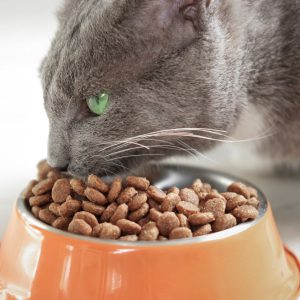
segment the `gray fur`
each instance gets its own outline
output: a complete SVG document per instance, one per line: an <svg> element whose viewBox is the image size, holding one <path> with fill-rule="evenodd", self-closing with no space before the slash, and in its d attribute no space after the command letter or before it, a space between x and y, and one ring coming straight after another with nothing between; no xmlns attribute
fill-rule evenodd
<svg viewBox="0 0 300 300"><path fill-rule="evenodd" d="M148 156L108 161L113 148L102 151L107 142L124 140L129 137L164 129L192 127L220 129L231 133L237 128L241 113L250 103L254 103L265 115L266 127L272 127L274 135L264 141L269 153L276 158L300 159L300 0L217 0L211 1L197 0L198 17L195 24L183 18L177 7L190 0L67 0L59 15L60 24L50 50L41 67L41 74L44 91L45 106L50 122L49 149L48 161L54 166L63 167L68 164L68 171L75 175L84 176L91 172L99 174L116 171L120 164L127 166L152 158ZM87 110L86 99L99 93L102 88L108 90L111 96L108 110L101 116L93 116ZM181 139L195 149L205 151L215 145L212 141L185 137ZM167 155L178 154L177 150L155 149L150 151L142 149L124 152L122 156L159 153ZM168 138L174 145L181 146L175 138ZM150 146L157 141L142 142Z"/></svg>

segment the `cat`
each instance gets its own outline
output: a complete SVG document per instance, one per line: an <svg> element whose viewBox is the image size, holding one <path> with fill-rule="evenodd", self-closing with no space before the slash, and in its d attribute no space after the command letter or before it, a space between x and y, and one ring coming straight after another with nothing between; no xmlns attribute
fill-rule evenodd
<svg viewBox="0 0 300 300"><path fill-rule="evenodd" d="M214 147L238 128L241 115L253 105L262 117L263 125L260 132L273 132L260 140L261 149L275 160L291 162L300 160L300 0L67 0L58 13L59 27L40 69L45 108L50 122L48 161L53 167L64 169L76 176L85 176L90 173L100 174L116 172L148 161L176 154L190 154L196 151L204 152ZM86 101L103 93L109 96L108 106L101 115L93 114Z"/></svg>

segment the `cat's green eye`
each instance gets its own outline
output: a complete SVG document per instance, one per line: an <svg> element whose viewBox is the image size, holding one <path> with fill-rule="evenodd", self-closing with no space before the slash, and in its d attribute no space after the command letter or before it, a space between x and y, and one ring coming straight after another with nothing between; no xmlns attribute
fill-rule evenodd
<svg viewBox="0 0 300 300"><path fill-rule="evenodd" d="M87 99L87 104L91 112L92 112L97 115L101 115L105 110L107 107L109 101L109 97L108 93L104 92L101 92L98 96L94 96Z"/></svg>

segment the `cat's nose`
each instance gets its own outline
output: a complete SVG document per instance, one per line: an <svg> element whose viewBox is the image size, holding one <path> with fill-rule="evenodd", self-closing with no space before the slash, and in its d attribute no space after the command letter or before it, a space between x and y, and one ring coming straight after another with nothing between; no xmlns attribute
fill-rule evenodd
<svg viewBox="0 0 300 300"><path fill-rule="evenodd" d="M48 164L52 167L60 170L61 171L66 171L68 167L69 163L70 160L68 147L64 139L60 137L56 134L52 134L50 131L48 142L48 151L47 158Z"/></svg>
<svg viewBox="0 0 300 300"><path fill-rule="evenodd" d="M54 155L53 154L49 154L49 152L48 151L47 161L50 166L59 170L60 171L67 171L69 163L69 160L67 156L66 157L64 153L58 153Z"/></svg>

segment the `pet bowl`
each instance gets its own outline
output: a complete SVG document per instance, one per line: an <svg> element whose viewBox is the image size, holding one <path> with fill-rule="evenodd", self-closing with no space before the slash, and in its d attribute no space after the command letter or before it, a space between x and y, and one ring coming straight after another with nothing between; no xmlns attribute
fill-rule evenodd
<svg viewBox="0 0 300 300"><path fill-rule="evenodd" d="M225 231L195 238L181 240L160 242L127 242L103 240L75 235L57 230L41 222L33 217L21 198L17 202L13 210L12 216L0 249L0 299L64 300L172 300L180 299L189 300L254 300L296 300L299 293L299 263L294 255L284 248L277 231L269 204L263 194L259 192L261 203L258 219L242 224ZM218 172L197 168L164 164L159 166L152 165L145 174L159 187L164 188L174 185L187 186L198 176L221 191L225 191L226 187L232 182L241 180Z"/></svg>

